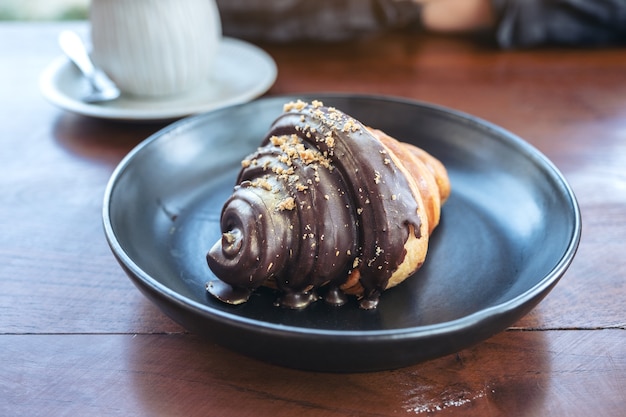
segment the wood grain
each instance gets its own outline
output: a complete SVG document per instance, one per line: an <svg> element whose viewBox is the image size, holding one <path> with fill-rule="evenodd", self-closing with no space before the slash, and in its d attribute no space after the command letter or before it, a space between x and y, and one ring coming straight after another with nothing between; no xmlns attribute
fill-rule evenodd
<svg viewBox="0 0 626 417"><path fill-rule="evenodd" d="M467 416L518 415L619 416L626 404L623 388L626 383L626 356L623 349L624 338L618 330L593 331L506 332L463 352L400 370L366 374L330 374L306 372L276 367L240 356L189 335L52 335L2 336L8 349L0 351L0 359L4 364L2 386L5 401L0 406L1 415L47 416L96 414L102 416L147 415L151 416L260 415L293 416L366 416L456 414ZM604 400L601 406L597 401L598 396Z"/></svg>
<svg viewBox="0 0 626 417"><path fill-rule="evenodd" d="M36 83L43 68L60 53L55 37L62 28L73 27L85 33L85 24L0 23L0 195L0 405L0 416L54 416L77 415L120 416L212 415L227 416L297 415L307 416L460 415L474 416L505 415L622 416L626 407L626 215L626 55L622 49L498 51L473 40L394 33L349 44L326 45L262 45L277 61L280 76L269 94L336 92L394 95L430 102L472 114L512 131L542 151L564 173L578 197L583 217L583 237L575 260L559 284L539 306L508 330L470 349L413 367L387 372L341 375L308 373L266 365L204 342L169 320L135 289L114 260L103 236L100 210L106 184L117 163L138 143L165 125L117 123L68 114L44 101Z"/></svg>

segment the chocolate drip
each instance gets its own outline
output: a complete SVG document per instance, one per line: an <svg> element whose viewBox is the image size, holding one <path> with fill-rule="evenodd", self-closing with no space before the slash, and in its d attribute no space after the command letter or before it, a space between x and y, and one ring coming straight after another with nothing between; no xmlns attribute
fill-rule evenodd
<svg viewBox="0 0 626 417"><path fill-rule="evenodd" d="M280 304L293 308L303 308L315 299L315 290L324 285L329 287L327 300L336 305L345 301L339 289L352 271L357 270L364 290L361 307L374 308L393 273L403 261L406 253L404 247L411 225L418 238L421 222L417 212L418 206L405 176L392 162L385 147L359 122L341 112L314 102L310 105L299 102L291 105L274 123L258 151L244 160L234 193L224 206L221 223L223 236L207 254L207 261L215 274L234 289L232 294L248 293L261 285L276 286L283 294ZM222 300L227 292L208 289L212 293ZM228 302L243 302L240 295L236 300L224 300Z"/></svg>

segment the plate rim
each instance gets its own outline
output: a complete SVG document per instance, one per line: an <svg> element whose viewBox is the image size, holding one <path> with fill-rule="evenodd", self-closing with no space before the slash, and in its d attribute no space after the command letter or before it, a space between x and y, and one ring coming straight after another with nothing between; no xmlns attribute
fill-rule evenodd
<svg viewBox="0 0 626 417"><path fill-rule="evenodd" d="M117 178L121 176L138 153L158 140L174 131L192 128L212 111L188 117L175 122L151 135L135 147L122 159L113 172L105 190L102 213L106 238L118 260L134 274L133 281L139 279L156 294L162 296L186 310L192 309L201 316L222 323L225 319L232 325L280 335L307 337L313 335L327 340L334 339L350 339L359 340L366 338L370 341L387 341L390 336L396 339L408 339L445 334L460 329L472 328L487 319L513 311L532 300L539 302L549 289L559 281L573 260L581 240L582 226L580 209L574 192L565 177L551 160L535 147L510 131L485 120L467 113L436 104L408 98L386 95L351 93L302 93L295 94L267 96L254 101L289 101L297 98L308 99L318 98L323 99L342 98L346 99L391 101L412 105L453 116L484 130L491 130L497 132L499 138L504 138L538 163L546 168L562 187L571 207L574 220L573 233L562 256L549 272L532 287L515 297L456 319L428 325L382 330L335 330L278 324L241 316L213 308L185 297L161 283L142 270L125 252L117 240L110 221L110 205ZM227 112L229 108L244 106L251 103L243 103L217 110Z"/></svg>
<svg viewBox="0 0 626 417"><path fill-rule="evenodd" d="M264 63L267 74L257 83L255 87L227 98L199 105L176 108L154 109L145 108L141 109L128 109L112 106L104 107L98 104L86 103L72 97L61 88L55 80L57 76L70 70L73 64L65 55L59 55L44 68L39 77L39 89L44 98L54 105L64 110L81 115L108 120L157 122L172 120L248 102L260 96L269 90L275 83L278 75L278 68L276 63L269 53L257 46L244 40L223 36L220 42L229 51L236 49L255 56ZM224 52L224 48L220 48L217 59L229 52ZM133 99L125 96L126 101Z"/></svg>

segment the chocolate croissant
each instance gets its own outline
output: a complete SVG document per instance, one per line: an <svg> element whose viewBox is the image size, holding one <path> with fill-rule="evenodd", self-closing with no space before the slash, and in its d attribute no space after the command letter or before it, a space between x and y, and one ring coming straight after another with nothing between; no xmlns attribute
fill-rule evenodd
<svg viewBox="0 0 626 417"><path fill-rule="evenodd" d="M296 309L304 308L320 297L333 305L343 305L349 295L355 295L363 309L376 309L381 293L403 281L421 267L427 254L429 236L440 220L441 206L450 193L450 185L445 168L438 160L415 146L397 141L379 130L371 129L335 108L325 106L319 101L308 103L297 101L285 105L284 112L272 125L260 148L243 161L234 191L223 207L221 217L222 236L207 254L208 265L219 279L207 283L208 292L226 303L239 304L247 301L251 293L260 286L275 288L279 291L278 305Z"/></svg>

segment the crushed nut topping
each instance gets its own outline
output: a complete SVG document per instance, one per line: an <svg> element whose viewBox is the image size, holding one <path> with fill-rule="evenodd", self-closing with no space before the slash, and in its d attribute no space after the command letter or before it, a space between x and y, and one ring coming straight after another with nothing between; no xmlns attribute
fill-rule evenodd
<svg viewBox="0 0 626 417"><path fill-rule="evenodd" d="M295 209L296 207L295 199L292 197L288 197L280 202L277 206L276 208L280 211L291 210Z"/></svg>

